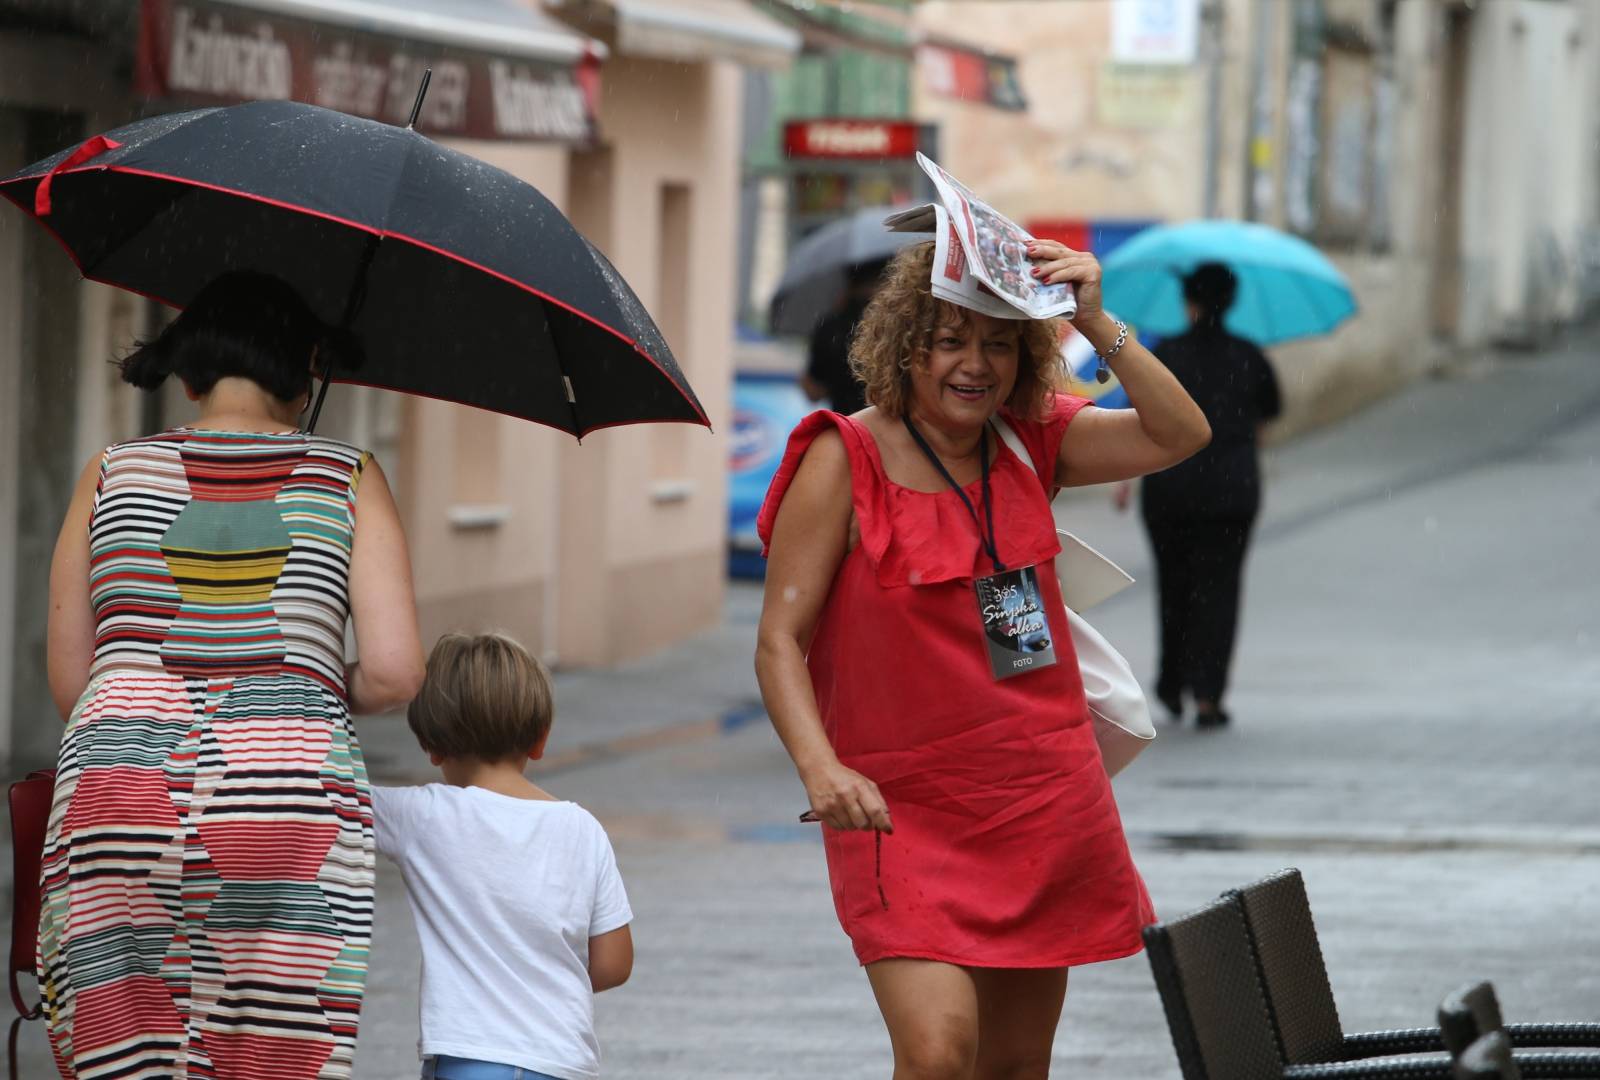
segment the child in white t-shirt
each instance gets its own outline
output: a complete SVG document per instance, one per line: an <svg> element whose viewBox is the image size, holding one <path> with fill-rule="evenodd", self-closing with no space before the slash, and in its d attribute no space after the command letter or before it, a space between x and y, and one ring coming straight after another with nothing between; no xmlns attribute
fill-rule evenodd
<svg viewBox="0 0 1600 1080"><path fill-rule="evenodd" d="M421 941L422 965L419 1050L424 1060L422 1077L440 1080L590 1080L598 1076L598 1048L593 1026L593 994L626 982L632 968L631 911L606 833L595 818L573 802L559 801L524 778L526 762L542 756L553 718L553 695L546 671L519 644L499 635L441 637L429 657L424 685L407 712L408 723L446 782L406 788L373 789L376 848L400 867Z"/></svg>

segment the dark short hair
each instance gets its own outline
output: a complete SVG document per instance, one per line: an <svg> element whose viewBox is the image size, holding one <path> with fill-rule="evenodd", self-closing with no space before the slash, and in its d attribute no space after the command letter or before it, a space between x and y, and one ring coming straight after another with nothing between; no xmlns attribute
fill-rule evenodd
<svg viewBox="0 0 1600 1080"><path fill-rule="evenodd" d="M443 757L491 762L524 756L545 738L553 721L554 697L547 671L519 643L501 634L454 634L442 636L429 654L423 686L407 710L407 722L424 751Z"/></svg>
<svg viewBox="0 0 1600 1080"><path fill-rule="evenodd" d="M1183 278L1183 297L1197 306L1204 316L1218 317L1226 313L1234 302L1239 280L1228 266L1220 262L1207 262L1199 265Z"/></svg>
<svg viewBox="0 0 1600 1080"><path fill-rule="evenodd" d="M250 271L232 271L208 282L187 306L153 341L141 342L120 364L124 380L144 390L154 390L170 375L177 375L194 393L208 394L223 377L241 377L252 381L280 401L290 402L310 389L313 353L321 370L351 370L360 366L362 352L355 336L324 324L290 285L275 276Z"/></svg>

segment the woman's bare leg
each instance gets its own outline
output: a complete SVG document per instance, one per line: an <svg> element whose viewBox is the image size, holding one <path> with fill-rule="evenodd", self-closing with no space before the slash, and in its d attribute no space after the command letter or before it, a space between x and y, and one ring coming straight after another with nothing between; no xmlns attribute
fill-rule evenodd
<svg viewBox="0 0 1600 1080"><path fill-rule="evenodd" d="M893 1080L972 1080L979 1048L978 998L972 974L958 966L930 961L909 959L886 959L867 966L867 973L890 1036L894 1054Z"/></svg>
<svg viewBox="0 0 1600 1080"><path fill-rule="evenodd" d="M979 1035L975 1080L1044 1080L1049 1074L1052 1047L1067 987L1068 968L1050 969L970 969L978 999Z"/></svg>

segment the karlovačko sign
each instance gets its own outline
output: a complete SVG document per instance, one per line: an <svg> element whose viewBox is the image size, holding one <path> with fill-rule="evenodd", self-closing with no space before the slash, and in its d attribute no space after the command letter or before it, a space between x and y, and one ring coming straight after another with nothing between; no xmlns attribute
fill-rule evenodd
<svg viewBox="0 0 1600 1080"><path fill-rule="evenodd" d="M201 0L142 0L135 86L144 97L208 104L229 104L258 99L293 99L399 125L407 121L424 68L432 68L432 80L417 127L432 134L488 139L590 143L595 137L595 112L599 86L599 61L590 55L575 67L527 58L499 56L380 35Z"/></svg>

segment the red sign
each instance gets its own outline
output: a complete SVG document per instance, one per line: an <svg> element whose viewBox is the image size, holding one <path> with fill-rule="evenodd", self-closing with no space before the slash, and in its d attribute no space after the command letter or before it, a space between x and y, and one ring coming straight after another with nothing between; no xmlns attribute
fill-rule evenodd
<svg viewBox="0 0 1600 1080"><path fill-rule="evenodd" d="M432 80L417 127L430 133L478 138L586 143L594 139L599 60L588 57L577 67L519 57L504 57L373 34L292 17L257 12L210 0L143 0L135 84L145 97L226 105L254 99L293 99L400 125L407 121L424 68L433 68Z"/></svg>
<svg viewBox="0 0 1600 1080"><path fill-rule="evenodd" d="M916 61L924 86L933 92L948 97L985 104L1010 111L1025 111L1026 102L1022 94L1015 59L947 44L924 42L917 47Z"/></svg>
<svg viewBox="0 0 1600 1080"><path fill-rule="evenodd" d="M916 123L905 121L887 121L832 118L788 122L785 126L785 153L792 158L833 158L856 159L912 158L917 150L918 130Z"/></svg>

